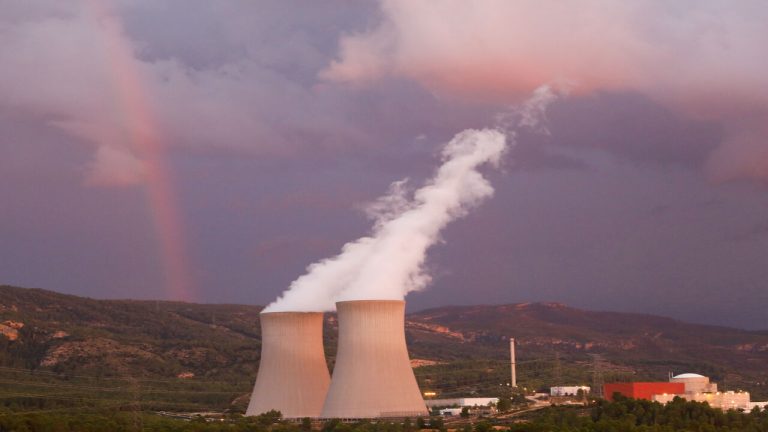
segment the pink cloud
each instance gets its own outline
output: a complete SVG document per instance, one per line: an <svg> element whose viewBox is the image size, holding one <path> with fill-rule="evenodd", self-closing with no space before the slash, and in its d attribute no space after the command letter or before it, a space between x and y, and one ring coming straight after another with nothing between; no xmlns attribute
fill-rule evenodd
<svg viewBox="0 0 768 432"><path fill-rule="evenodd" d="M89 168L89 172L86 181L88 184L96 186L125 186L139 184L144 181L146 169L145 163L126 150L118 147L104 145L97 149L94 160Z"/></svg>
<svg viewBox="0 0 768 432"><path fill-rule="evenodd" d="M761 54L768 36L768 7L761 2L684 1L680 2L646 1L609 2L597 0L573 2L483 0L470 2L455 0L424 3L407 0L381 0L382 21L368 32L346 35L340 39L338 57L320 74L325 80L362 85L386 76L416 80L435 94L499 102L516 102L544 83L560 86L578 94L601 90L637 91L690 116L721 121L734 131L713 158L728 157L710 163L716 177L727 171L730 177L748 177L768 180L768 152L762 150L768 143L766 131L742 120L745 115L761 118L758 124L768 121L768 58Z"/></svg>

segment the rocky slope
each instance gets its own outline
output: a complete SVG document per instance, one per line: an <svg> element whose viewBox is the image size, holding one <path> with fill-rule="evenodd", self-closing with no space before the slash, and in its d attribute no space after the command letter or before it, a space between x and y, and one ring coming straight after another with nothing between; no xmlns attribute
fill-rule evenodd
<svg viewBox="0 0 768 432"><path fill-rule="evenodd" d="M731 388L742 387L762 397L768 378L768 333L690 324L659 316L578 310L554 302L489 306L441 307L407 315L406 334L414 366L422 386L438 390L442 394L486 393L508 380L508 337L516 337L518 344L519 382L534 387L560 383L585 383L623 379L665 379L668 371L704 373ZM260 347L258 316L260 306L195 304L176 302L89 299L42 290L0 286L0 370L15 371L26 369L76 376L125 376L151 378L211 380L234 383L246 389L255 377ZM326 349L331 367L336 340L336 319L331 313L326 320Z"/></svg>

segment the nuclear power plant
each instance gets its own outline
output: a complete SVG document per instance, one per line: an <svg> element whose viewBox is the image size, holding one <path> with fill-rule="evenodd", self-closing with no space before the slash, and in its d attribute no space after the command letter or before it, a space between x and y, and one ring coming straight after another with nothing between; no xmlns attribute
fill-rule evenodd
<svg viewBox="0 0 768 432"><path fill-rule="evenodd" d="M392 183L389 192L369 207L376 221L370 233L344 245L340 253L309 265L305 274L291 282L287 290L265 309L269 313L303 310L328 311L335 305L338 312L339 332L338 350L333 375L320 413L321 417L355 419L390 417L410 417L429 414L411 368L405 341L404 316L405 302L401 300L368 300L372 298L403 298L410 292L424 287L429 280L422 265L428 249L440 240L440 233L446 225L493 194L493 186L478 170L485 164L496 165L507 147L507 136L498 127L479 130L468 129L458 134L442 148L442 164L423 186L405 195L402 181ZM324 378L312 377L308 370L297 371L301 379L292 376L289 367L300 369L304 361L316 370L320 362L317 353L323 352L320 342L320 322L316 331L291 333L296 339L264 341L262 361L248 414L253 415L272 409L280 409L285 417L307 416L317 417L315 403L323 389ZM301 345L306 338L313 347L288 347L284 345ZM309 387L306 402L301 392L304 387ZM301 354L301 359L290 359L292 354ZM538 95L530 102L540 105ZM299 397L299 403L290 402L291 397ZM349 298L366 300L336 301Z"/></svg>
<svg viewBox="0 0 768 432"><path fill-rule="evenodd" d="M256 415L272 410L278 410L287 418L319 417L321 412L330 381L330 377L324 353L322 333L323 329L323 312L273 312L260 314L262 337L261 358L256 381L246 415Z"/></svg>
<svg viewBox="0 0 768 432"><path fill-rule="evenodd" d="M323 418L354 418L409 417L429 415L411 367L406 345L404 327L405 302L396 300L362 300L337 302L339 329L338 350L332 379L322 412Z"/></svg>
<svg viewBox="0 0 768 432"><path fill-rule="evenodd" d="M427 416L428 412L411 367L405 340L404 322L405 302L397 300L361 300L337 302L339 330L337 356L332 378L329 377L323 350L322 333L323 313L277 312L261 314L262 339L261 360L253 393L246 415L256 415L272 410L280 410L284 418L338 418L353 419Z"/></svg>

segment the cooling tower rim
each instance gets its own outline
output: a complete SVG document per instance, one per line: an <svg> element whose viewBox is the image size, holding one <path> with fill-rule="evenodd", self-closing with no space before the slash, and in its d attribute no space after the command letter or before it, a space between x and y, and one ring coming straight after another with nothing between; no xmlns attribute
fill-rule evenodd
<svg viewBox="0 0 768 432"><path fill-rule="evenodd" d="M381 304L405 304L405 300L383 299L360 299L358 300L348 300L338 301L335 303L337 307L341 305L358 304L372 304L376 303Z"/></svg>
<svg viewBox="0 0 768 432"><path fill-rule="evenodd" d="M302 316L323 315L325 312L311 311L261 311L259 316L270 316L274 317L283 316Z"/></svg>

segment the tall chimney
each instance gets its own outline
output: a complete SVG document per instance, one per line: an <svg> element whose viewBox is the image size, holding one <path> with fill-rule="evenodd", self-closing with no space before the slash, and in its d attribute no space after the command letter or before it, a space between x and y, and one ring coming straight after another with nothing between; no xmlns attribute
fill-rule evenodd
<svg viewBox="0 0 768 432"><path fill-rule="evenodd" d="M517 387L516 376L516 366L515 343L515 339L510 337L510 349L511 371L511 387Z"/></svg>
<svg viewBox="0 0 768 432"><path fill-rule="evenodd" d="M404 316L405 302L393 300L361 300L337 302L339 330L338 349L332 379L322 411L323 418L365 418L426 416L428 412L411 367L406 345L404 327Z"/></svg>
<svg viewBox="0 0 768 432"><path fill-rule="evenodd" d="M324 353L322 336L323 322L323 314L319 312L274 312L260 314L262 336L261 357L255 386L246 412L248 416L257 415L274 409L280 411L285 418L319 417L328 388L330 379Z"/></svg>

